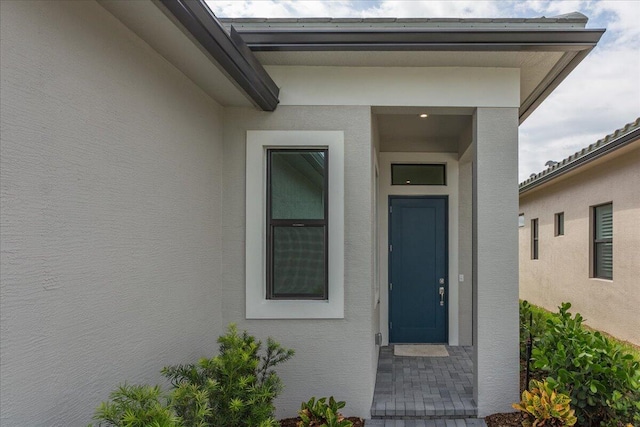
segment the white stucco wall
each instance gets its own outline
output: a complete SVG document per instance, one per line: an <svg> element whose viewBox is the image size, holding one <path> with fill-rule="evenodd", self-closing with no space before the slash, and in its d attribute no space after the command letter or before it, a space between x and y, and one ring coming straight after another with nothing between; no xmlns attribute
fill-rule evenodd
<svg viewBox="0 0 640 427"><path fill-rule="evenodd" d="M473 148L474 152L473 169L473 231L474 323L473 327L475 372L475 399L478 406L478 416L483 417L492 413L513 411L511 403L517 401L519 392L519 360L518 269L517 202L518 108L478 108L474 115Z"/></svg>
<svg viewBox="0 0 640 427"><path fill-rule="evenodd" d="M280 88L280 105L354 105L377 106L427 106L450 107L520 107L520 70L516 68L462 67L351 67L329 66L277 66L271 65L265 67Z"/></svg>
<svg viewBox="0 0 640 427"><path fill-rule="evenodd" d="M294 416L301 402L313 397L334 395L337 399L348 401L344 414L368 417L374 389L376 350L372 320L372 230L371 161L371 115L369 107L329 107L279 106L274 113L259 112L252 109L230 108L225 110L224 144L223 247L222 262L224 266L221 283L224 303L222 309L224 322L236 322L261 337L272 336L283 345L296 350L296 356L277 370L286 388L276 402L278 417ZM248 130L336 130L344 132L345 209L344 214L345 231L344 288L344 319L273 319L245 320L245 151Z"/></svg>
<svg viewBox="0 0 640 427"><path fill-rule="evenodd" d="M157 382L163 365L190 361L215 352L217 335L224 329L219 295L221 244L222 154L221 107L95 2L3 1L0 8L1 24L1 256L0 261L1 375L1 426L87 426L96 406L120 382Z"/></svg>
<svg viewBox="0 0 640 427"><path fill-rule="evenodd" d="M592 163L583 166L569 175L555 179L548 184L523 194L520 199L520 211L525 217L525 226L520 228L520 297L554 312L562 302L572 302L572 313L580 312L585 319L584 323L640 346L640 279L640 139L630 145ZM612 202L613 212L613 280L590 278L590 230L593 226L590 217L591 206ZM534 217L539 219L539 259L531 260L531 221ZM554 217L557 212L564 212L565 229L563 236L555 236Z"/></svg>
<svg viewBox="0 0 640 427"><path fill-rule="evenodd" d="M459 345L473 345L473 236L473 213L472 198L473 184L473 162L474 154L472 145L460 156L459 163L459 230L458 237L459 241L458 272L458 277L453 280L458 280L459 328Z"/></svg>

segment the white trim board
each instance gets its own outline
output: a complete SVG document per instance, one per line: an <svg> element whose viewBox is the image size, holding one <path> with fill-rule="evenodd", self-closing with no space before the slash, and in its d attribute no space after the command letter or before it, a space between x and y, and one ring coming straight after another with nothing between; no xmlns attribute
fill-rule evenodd
<svg viewBox="0 0 640 427"><path fill-rule="evenodd" d="M344 131L247 131L246 170L246 262L245 267L246 277L246 319L301 319L344 318ZM328 256L329 281L328 300L324 301L312 300L266 300L266 149L279 147L296 148L328 148L329 183L328 194L329 217Z"/></svg>

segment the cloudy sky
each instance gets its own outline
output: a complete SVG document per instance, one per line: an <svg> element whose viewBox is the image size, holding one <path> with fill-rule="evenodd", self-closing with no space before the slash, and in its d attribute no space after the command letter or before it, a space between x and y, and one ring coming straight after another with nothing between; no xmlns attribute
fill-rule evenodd
<svg viewBox="0 0 640 427"><path fill-rule="evenodd" d="M532 173L542 171L547 160L560 160L601 138L640 116L640 0L471 0L427 0L337 1L285 0L219 1L207 0L208 4L218 17L454 17L458 18L479 17L526 17L552 16L577 11L582 12L590 18L587 28L607 28L598 46L520 127L520 181L524 180Z"/></svg>

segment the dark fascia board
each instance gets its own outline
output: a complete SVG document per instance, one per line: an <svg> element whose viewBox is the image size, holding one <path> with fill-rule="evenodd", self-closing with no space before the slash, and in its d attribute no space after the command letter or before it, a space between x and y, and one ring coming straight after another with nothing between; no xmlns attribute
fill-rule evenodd
<svg viewBox="0 0 640 427"><path fill-rule="evenodd" d="M278 104L279 89L263 67L240 36L232 29L230 35L225 31L224 27L206 5L204 0L159 0L162 5L175 17L203 48L220 66L224 71L249 97L260 108L265 111L274 111Z"/></svg>
<svg viewBox="0 0 640 427"><path fill-rule="evenodd" d="M386 28L361 30L329 29L317 29L307 27L303 29L238 29L247 45L254 51L345 51L356 50L373 51L396 50L431 51L471 51L475 50L494 51L519 51L524 50L547 51L578 51L594 48L605 29L567 29L563 30L547 29L486 29L453 29L439 28L416 31L412 29L403 30Z"/></svg>
<svg viewBox="0 0 640 427"><path fill-rule="evenodd" d="M592 151L561 167L551 171L545 175L527 184L523 185L519 188L519 194L521 195L539 186L580 167L592 161L602 157L639 139L640 139L640 127L631 132L597 149Z"/></svg>

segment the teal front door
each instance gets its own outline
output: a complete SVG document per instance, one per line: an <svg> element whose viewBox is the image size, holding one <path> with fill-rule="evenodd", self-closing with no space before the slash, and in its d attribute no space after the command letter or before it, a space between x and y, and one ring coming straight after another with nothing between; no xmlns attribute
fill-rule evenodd
<svg viewBox="0 0 640 427"><path fill-rule="evenodd" d="M446 196L420 197L409 197L391 196L389 200L390 207L389 222L389 320L390 342L395 343L447 343L447 337L447 200Z"/></svg>

